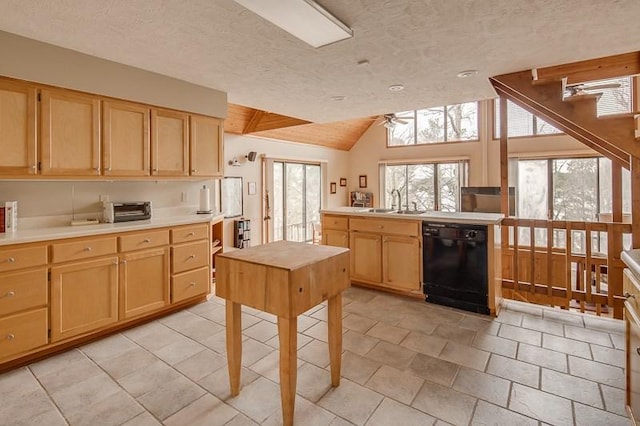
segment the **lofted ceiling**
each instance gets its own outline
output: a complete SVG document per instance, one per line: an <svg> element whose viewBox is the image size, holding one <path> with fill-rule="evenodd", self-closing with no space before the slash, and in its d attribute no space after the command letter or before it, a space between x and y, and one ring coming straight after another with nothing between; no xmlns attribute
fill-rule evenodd
<svg viewBox="0 0 640 426"><path fill-rule="evenodd" d="M510 0L506 1L486 0L317 0L320 4L353 29L352 39L315 49L245 9L233 0L126 1L122 0L0 0L0 30L9 32L227 92L230 104L227 131L303 142L300 128L311 134L328 130L328 122L336 139L325 145L348 149L353 143L343 139L362 133L380 114L495 97L487 77L517 71L640 50L640 41L635 32L640 14L640 0ZM457 78L455 74L468 69L477 69L479 74L463 79ZM404 84L404 91L390 92L388 87L395 84ZM336 96L344 96L344 101L331 100Z"/></svg>

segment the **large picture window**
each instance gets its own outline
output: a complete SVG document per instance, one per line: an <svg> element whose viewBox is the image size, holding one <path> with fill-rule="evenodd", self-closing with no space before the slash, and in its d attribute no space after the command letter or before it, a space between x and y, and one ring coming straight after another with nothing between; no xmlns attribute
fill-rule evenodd
<svg viewBox="0 0 640 426"><path fill-rule="evenodd" d="M384 189L383 199L385 207L403 209L451 211L459 211L460 201L460 187L467 185L468 161L459 161L457 162L402 164L386 164L381 166L381 176L385 183L380 187ZM399 192L400 202L396 196Z"/></svg>
<svg viewBox="0 0 640 426"><path fill-rule="evenodd" d="M459 104L411 111L400 112L395 114L396 120L393 126L388 127L388 146L397 146L478 140L478 102L471 102Z"/></svg>

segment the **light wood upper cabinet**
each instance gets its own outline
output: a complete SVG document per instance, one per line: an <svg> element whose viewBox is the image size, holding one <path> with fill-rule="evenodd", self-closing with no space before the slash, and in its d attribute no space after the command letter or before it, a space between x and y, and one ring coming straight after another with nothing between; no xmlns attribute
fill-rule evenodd
<svg viewBox="0 0 640 426"><path fill-rule="evenodd" d="M41 91L41 171L43 175L72 176L95 176L100 174L100 102L98 98L69 91L47 89Z"/></svg>
<svg viewBox="0 0 640 426"><path fill-rule="evenodd" d="M189 176L189 114L164 110L159 110L153 109L151 112L151 135L152 139L151 160L151 174L155 176Z"/></svg>
<svg viewBox="0 0 640 426"><path fill-rule="evenodd" d="M37 107L36 96L36 88L27 84L9 81L0 81L0 153L0 175L31 175L37 173L36 118Z"/></svg>
<svg viewBox="0 0 640 426"><path fill-rule="evenodd" d="M191 176L214 177L222 177L223 171L223 130L222 121L216 118L208 117L204 116L192 115L190 122L190 172Z"/></svg>
<svg viewBox="0 0 640 426"><path fill-rule="evenodd" d="M103 101L103 119L102 123L103 135L103 156L103 175L108 176L148 176L150 172L150 109L143 105L124 102Z"/></svg>

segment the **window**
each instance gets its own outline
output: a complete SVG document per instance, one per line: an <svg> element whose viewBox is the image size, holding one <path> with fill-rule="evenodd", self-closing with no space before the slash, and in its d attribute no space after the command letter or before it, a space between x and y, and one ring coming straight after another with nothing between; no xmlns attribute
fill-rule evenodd
<svg viewBox="0 0 640 426"><path fill-rule="evenodd" d="M611 187L611 161L605 158L557 158L551 159L519 160L517 167L518 218L547 219L590 222L598 221L601 214L611 212L612 196ZM631 204L630 175L627 170L623 170L622 180L623 194L623 213L630 212ZM585 231L572 231L572 250L577 253L585 253ZM593 233L592 250L607 253L606 241L601 233ZM535 236L536 245L546 245L546 231L538 229ZM530 245L530 234L524 229L518 234L521 244ZM554 246L563 246L565 234L557 231L554 234Z"/></svg>
<svg viewBox="0 0 640 426"><path fill-rule="evenodd" d="M507 101L508 111L508 137L518 137L557 134L563 133L542 119L528 112L510 101ZM494 138L500 138L500 103L498 97L494 103Z"/></svg>
<svg viewBox="0 0 640 426"><path fill-rule="evenodd" d="M396 146L478 140L478 102L471 102L453 105L418 110L401 112L395 114L397 121L395 125L388 130L388 146Z"/></svg>
<svg viewBox="0 0 640 426"><path fill-rule="evenodd" d="M381 175L385 183L380 187L384 189L383 201L386 208L392 208L425 210L458 211L460 203L460 187L467 185L468 161L446 163L431 163L382 165ZM399 191L402 205L398 204L395 190Z"/></svg>
<svg viewBox="0 0 640 426"><path fill-rule="evenodd" d="M622 113L631 111L631 77L620 78L588 82L584 84L586 93L602 93L597 103L597 115L605 115ZM535 116L516 105L508 100L508 136L513 137L532 136L554 134L558 134L562 132L540 118ZM500 138L500 104L497 98L494 103L494 138ZM617 87L608 87L598 88L598 86L619 86ZM594 90L590 90L589 86L593 86ZM568 91L565 96L569 95Z"/></svg>

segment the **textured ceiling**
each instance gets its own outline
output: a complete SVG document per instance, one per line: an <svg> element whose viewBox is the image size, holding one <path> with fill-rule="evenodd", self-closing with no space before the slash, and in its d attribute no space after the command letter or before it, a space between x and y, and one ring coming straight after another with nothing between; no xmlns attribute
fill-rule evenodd
<svg viewBox="0 0 640 426"><path fill-rule="evenodd" d="M318 0L322 5L354 30L353 39L315 49L248 11L232 0L54 0L0 0L0 29L107 59L167 75L227 92L229 102L316 122L329 122L418 108L495 97L487 78L499 74L640 50L640 38L637 31L640 14L640 0L348 0ZM456 73L468 69L479 69L478 75L465 79L456 79ZM393 84L404 84L403 92L391 92L386 89ZM343 102L332 101L331 96L346 96ZM368 59L369 65L356 65L362 59Z"/></svg>

